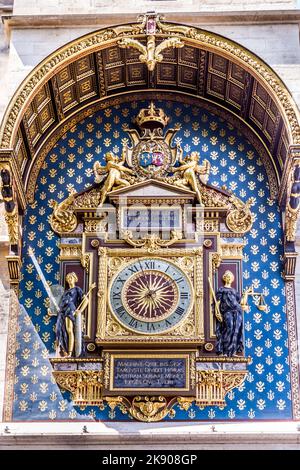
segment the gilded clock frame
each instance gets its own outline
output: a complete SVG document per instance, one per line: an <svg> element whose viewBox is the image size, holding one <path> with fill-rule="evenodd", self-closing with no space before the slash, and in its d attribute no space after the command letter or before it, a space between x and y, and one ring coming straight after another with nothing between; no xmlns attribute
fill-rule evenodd
<svg viewBox="0 0 300 470"><path fill-rule="evenodd" d="M129 344L133 345L141 343L166 345L176 343L196 345L204 343L204 322L203 299L203 247L187 248L157 248L153 250L146 248L114 248L98 247L99 260L98 271L98 294L96 340L96 344L102 345ZM116 320L115 315L110 311L108 298L109 294L109 287L115 275L130 262L137 258L151 258L162 258L183 271L190 283L191 291L194 299L183 319L167 331L158 333L144 334L131 330Z"/></svg>
<svg viewBox="0 0 300 470"><path fill-rule="evenodd" d="M163 332L151 332L151 336L153 335L157 336L161 334L168 333L183 323L185 318L188 317L194 305L194 290L193 285L190 278L184 270L179 266L171 260L163 257L150 254L147 256L143 256L136 258L140 260L152 259L165 261L169 263L174 266L181 271L182 271L189 285L191 294L191 299L190 304L187 309L182 319L173 326L169 328ZM122 323L118 319L113 310L111 303L109 292L115 280L118 276L123 270L134 262L133 260L125 264L123 264L121 268L117 270L113 276L109 281L108 289L108 305L111 312L117 321L117 322ZM145 336L150 334L147 332L138 332L128 326L123 326L127 329L133 332ZM124 297L124 293L122 291L121 299L124 306L125 301ZM167 315L170 316L171 314Z"/></svg>

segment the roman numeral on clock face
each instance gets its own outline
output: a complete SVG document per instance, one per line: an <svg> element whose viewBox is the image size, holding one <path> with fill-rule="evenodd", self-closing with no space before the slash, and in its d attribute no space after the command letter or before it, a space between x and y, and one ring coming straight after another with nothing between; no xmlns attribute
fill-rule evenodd
<svg viewBox="0 0 300 470"><path fill-rule="evenodd" d="M146 269L155 269L155 261L145 261L145 265Z"/></svg>
<svg viewBox="0 0 300 470"><path fill-rule="evenodd" d="M185 311L182 307L178 306L175 311L174 313L180 316L185 312L183 311Z"/></svg>
<svg viewBox="0 0 300 470"><path fill-rule="evenodd" d="M115 310L117 314L121 317L126 313L126 311L124 307L122 306L119 307L115 309L117 310Z"/></svg>
<svg viewBox="0 0 300 470"><path fill-rule="evenodd" d="M181 298L184 299L188 299L189 295L187 292L181 292L180 295Z"/></svg>
<svg viewBox="0 0 300 470"><path fill-rule="evenodd" d="M138 324L137 320L136 320L132 318L131 319L129 323L128 322L129 326L130 326L134 328L137 328Z"/></svg>
<svg viewBox="0 0 300 470"><path fill-rule="evenodd" d="M129 266L128 269L130 272L134 273L139 271L138 266L137 268L134 264L133 266Z"/></svg>
<svg viewBox="0 0 300 470"><path fill-rule="evenodd" d="M152 332L150 331L155 331L155 324L151 323L147 323L147 331Z"/></svg>

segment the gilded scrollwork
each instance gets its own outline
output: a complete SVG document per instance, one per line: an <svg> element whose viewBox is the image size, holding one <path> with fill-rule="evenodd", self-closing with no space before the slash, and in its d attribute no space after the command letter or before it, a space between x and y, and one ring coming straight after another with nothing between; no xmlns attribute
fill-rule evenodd
<svg viewBox="0 0 300 470"><path fill-rule="evenodd" d="M168 401L164 396L156 396L152 397L146 396L136 396L131 400L123 396L105 396L104 399L112 411L119 408L123 414L129 413L132 417L142 422L157 422L162 420L168 415L174 418L175 414L175 410L171 409L177 404L177 399ZM188 406L189 397L188 399L182 398L182 406Z"/></svg>
<svg viewBox="0 0 300 470"><path fill-rule="evenodd" d="M89 208L96 208L99 206L100 200L100 196L101 196L99 191L98 188L97 189L93 189L82 194L77 196L75 201L74 199L74 209L79 209L84 208L88 209Z"/></svg>
<svg viewBox="0 0 300 470"><path fill-rule="evenodd" d="M112 411L116 409L114 408L124 405L124 401L127 405L127 401L124 397L118 396L114 397L105 397L105 402L106 400L109 407Z"/></svg>
<svg viewBox="0 0 300 470"><path fill-rule="evenodd" d="M56 201L52 200L51 204L53 208L53 212L50 218L50 224L53 231L59 234L64 233L69 233L74 231L77 225L77 218L74 212L74 206L75 194L71 193L66 199L59 203Z"/></svg>
<svg viewBox="0 0 300 470"><path fill-rule="evenodd" d="M72 259L76 258L80 259L82 254L82 249L81 245L64 244L60 244L60 253L59 257L61 261L63 259L74 258Z"/></svg>
<svg viewBox="0 0 300 470"><path fill-rule="evenodd" d="M186 411L190 410L189 409L192 405L195 400L195 398L193 397L178 397L177 400L180 409Z"/></svg>
<svg viewBox="0 0 300 470"><path fill-rule="evenodd" d="M245 245L244 243L222 243L221 246L221 257L231 257L236 259L237 258L242 258L243 254L243 249Z"/></svg>
<svg viewBox="0 0 300 470"><path fill-rule="evenodd" d="M233 204L234 208L229 211L226 218L226 224L229 229L234 232L239 233L243 233L248 232L251 228L253 224L253 216L249 208L253 205L253 200L251 197L245 204L233 194L232 194L229 200Z"/></svg>

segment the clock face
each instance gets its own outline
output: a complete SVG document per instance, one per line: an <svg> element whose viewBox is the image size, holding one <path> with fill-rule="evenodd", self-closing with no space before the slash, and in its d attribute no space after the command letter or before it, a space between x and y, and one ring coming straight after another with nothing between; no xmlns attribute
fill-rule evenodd
<svg viewBox="0 0 300 470"><path fill-rule="evenodd" d="M115 275L111 283L109 291L109 300L111 310L119 322L128 328L142 334L155 334L164 332L174 327L187 315L192 305L192 287L188 278L182 270L171 262L160 258L140 258L129 264Z"/></svg>

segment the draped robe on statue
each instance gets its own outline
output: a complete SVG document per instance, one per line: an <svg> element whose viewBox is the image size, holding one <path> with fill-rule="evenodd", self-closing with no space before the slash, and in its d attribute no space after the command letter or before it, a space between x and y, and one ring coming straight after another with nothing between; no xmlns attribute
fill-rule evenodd
<svg viewBox="0 0 300 470"><path fill-rule="evenodd" d="M56 327L57 346L63 348L64 351L68 352L69 348L69 339L67 330L66 325L66 318L68 318L72 321L74 330L75 328L75 318L74 313L81 302L83 297L83 292L81 288L76 286L65 291L61 299L59 306L59 310Z"/></svg>
<svg viewBox="0 0 300 470"><path fill-rule="evenodd" d="M243 322L242 313L242 309L240 303L241 297L234 288L225 287L223 286L217 291L216 296L217 301L221 301L219 307L223 321L221 322L218 321L216 327L216 336L217 338L216 351L218 355L225 355L230 357L237 353L242 352L243 348L243 335L242 326Z"/></svg>

